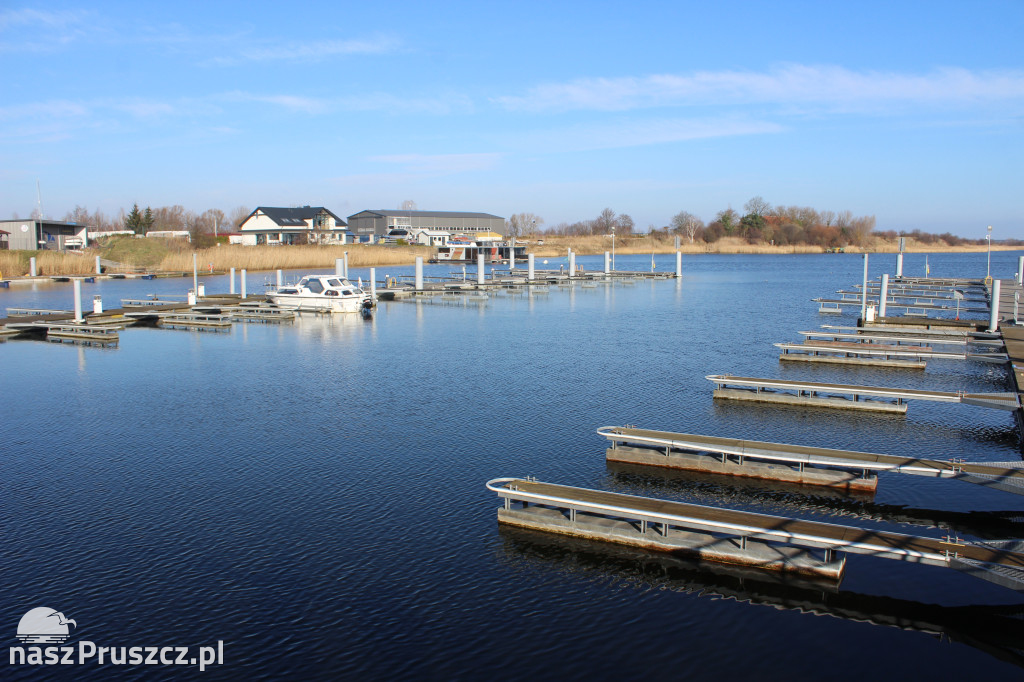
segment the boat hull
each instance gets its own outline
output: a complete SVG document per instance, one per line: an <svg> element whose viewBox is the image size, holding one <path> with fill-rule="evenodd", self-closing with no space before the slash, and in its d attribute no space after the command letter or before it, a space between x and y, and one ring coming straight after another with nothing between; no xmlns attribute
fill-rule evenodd
<svg viewBox="0 0 1024 682"><path fill-rule="evenodd" d="M339 297L278 294L268 294L267 297L270 302L276 305L301 311L315 311L345 313L358 313L364 308L364 299L360 297Z"/></svg>

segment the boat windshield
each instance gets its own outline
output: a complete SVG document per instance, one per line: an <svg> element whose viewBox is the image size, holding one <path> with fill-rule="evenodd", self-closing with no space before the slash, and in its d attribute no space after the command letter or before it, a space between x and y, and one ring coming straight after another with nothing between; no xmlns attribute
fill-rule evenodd
<svg viewBox="0 0 1024 682"><path fill-rule="evenodd" d="M328 279L328 284L333 287L338 287L342 286L342 282L338 279Z"/></svg>
<svg viewBox="0 0 1024 682"><path fill-rule="evenodd" d="M316 293L322 293L325 288L322 283L319 279L310 279L305 285L311 292Z"/></svg>

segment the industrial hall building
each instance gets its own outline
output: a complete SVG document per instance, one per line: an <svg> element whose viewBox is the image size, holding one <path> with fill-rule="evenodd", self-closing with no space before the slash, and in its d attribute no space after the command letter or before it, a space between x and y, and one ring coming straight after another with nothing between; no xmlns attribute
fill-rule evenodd
<svg viewBox="0 0 1024 682"><path fill-rule="evenodd" d="M412 233L422 230L446 232L450 234L463 234L470 236L480 233L494 233L506 235L505 218L486 213L470 212L424 211L394 209L396 210L364 210L348 217L348 230L361 241L378 241L394 228L403 228Z"/></svg>

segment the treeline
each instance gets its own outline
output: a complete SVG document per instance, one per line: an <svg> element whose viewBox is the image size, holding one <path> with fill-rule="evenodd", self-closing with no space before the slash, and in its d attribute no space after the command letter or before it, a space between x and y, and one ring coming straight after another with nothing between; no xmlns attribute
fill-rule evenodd
<svg viewBox="0 0 1024 682"><path fill-rule="evenodd" d="M238 226L251 212L249 208L240 206L227 213L220 209L209 209L200 213L186 209L181 205L141 208L136 204L127 212L122 208L115 214L109 216L99 209L91 212L85 207L76 205L74 209L64 215L63 220L87 225L91 234L129 229L140 235L152 231L189 231L194 237L215 232L235 232ZM30 217L37 218L39 213L35 210Z"/></svg>
<svg viewBox="0 0 1024 682"><path fill-rule="evenodd" d="M875 232L876 220L874 216L856 216L850 211L819 210L802 206L774 206L757 195L745 203L742 214L730 207L716 213L710 223L687 211L681 211L672 218L669 225L661 227L649 226L648 231L654 235L678 235L692 243L698 242L713 243L724 238L740 238L751 244L767 244L781 246L809 245L830 248L851 246L868 247L877 238L893 241L903 236L924 244L944 243L950 246L985 243L984 239L970 240L949 233L931 234L916 230L910 232L896 231ZM612 208L605 208L596 219L555 225L543 231L548 234L576 236L609 234L613 231L626 236L634 231L634 222L628 214L617 214ZM538 226L544 220L537 219Z"/></svg>
<svg viewBox="0 0 1024 682"><path fill-rule="evenodd" d="M635 227L633 219L627 214L618 214L610 208L606 208L595 218L591 220L585 220L572 223L560 223L544 230L548 234L571 236L596 235L604 235L614 233L626 235L631 234Z"/></svg>

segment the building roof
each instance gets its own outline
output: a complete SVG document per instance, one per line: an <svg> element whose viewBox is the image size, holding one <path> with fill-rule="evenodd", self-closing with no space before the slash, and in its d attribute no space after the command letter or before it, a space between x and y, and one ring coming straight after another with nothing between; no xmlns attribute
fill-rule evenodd
<svg viewBox="0 0 1024 682"><path fill-rule="evenodd" d="M427 211L413 211L398 209L383 209L379 210L365 210L353 215L349 216L349 219L364 214L375 214L384 217L439 217L462 218L482 218L503 220L505 219L492 214L476 212Z"/></svg>
<svg viewBox="0 0 1024 682"><path fill-rule="evenodd" d="M243 225L249 219L260 211L280 227L306 227L306 221L311 219L321 212L325 212L334 218L337 225L343 227L347 226L346 222L325 208L306 206L290 208L278 207L267 207L259 206L242 221Z"/></svg>

